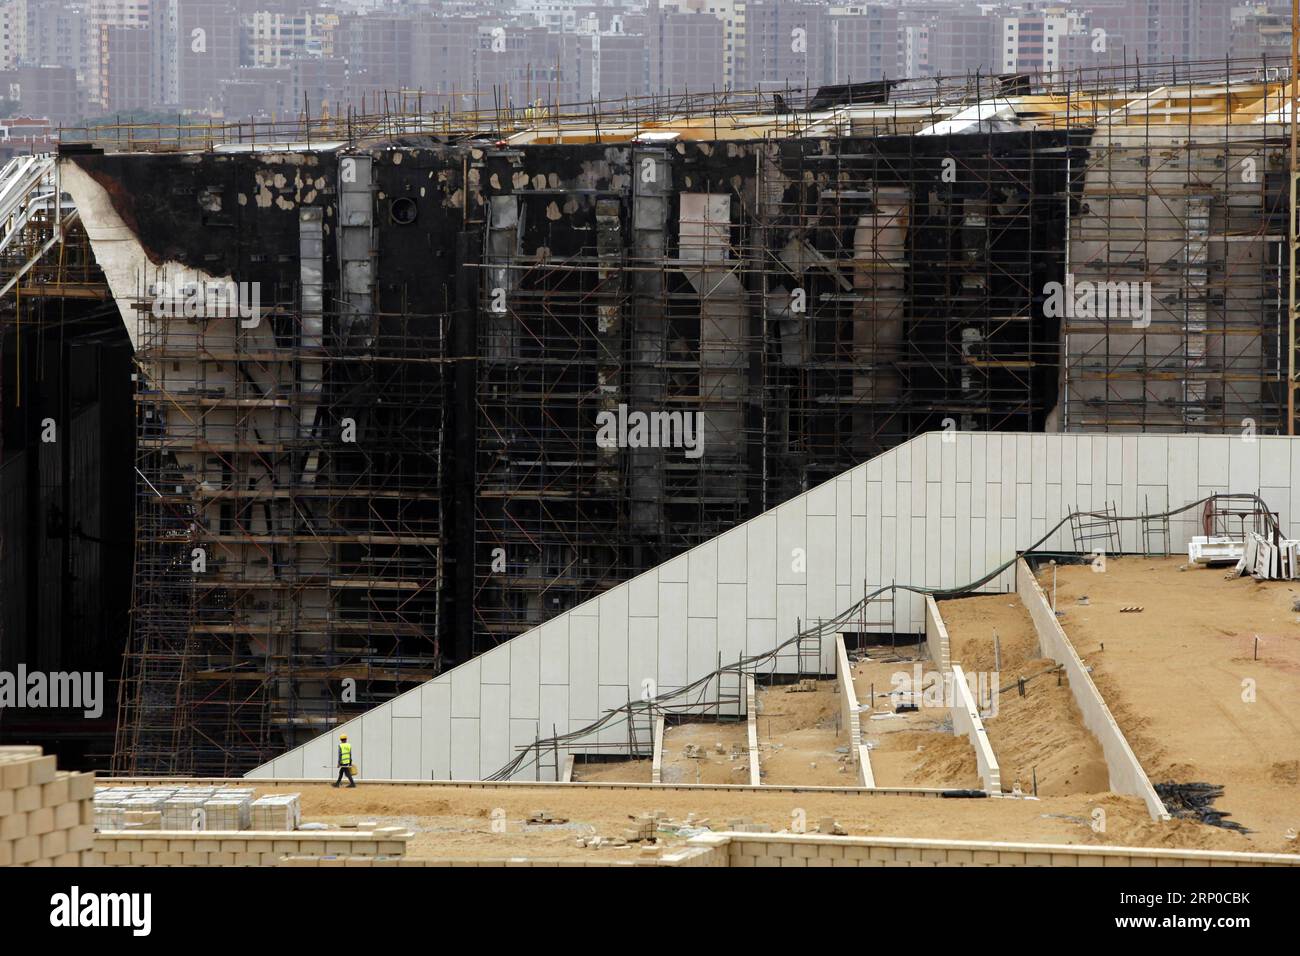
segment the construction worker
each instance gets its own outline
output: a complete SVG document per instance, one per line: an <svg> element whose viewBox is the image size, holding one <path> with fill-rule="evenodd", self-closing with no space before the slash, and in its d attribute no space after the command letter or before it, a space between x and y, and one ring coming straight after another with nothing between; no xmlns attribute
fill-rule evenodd
<svg viewBox="0 0 1300 956"><path fill-rule="evenodd" d="M353 762L351 745L346 734L341 734L339 739L338 752L338 762L339 772L338 777L333 785L336 788L340 786L345 774L350 788L356 788L352 773Z"/></svg>

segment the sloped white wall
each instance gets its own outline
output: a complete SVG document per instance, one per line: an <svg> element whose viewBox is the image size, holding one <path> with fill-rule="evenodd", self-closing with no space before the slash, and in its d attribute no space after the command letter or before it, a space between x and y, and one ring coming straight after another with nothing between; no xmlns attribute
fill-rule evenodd
<svg viewBox="0 0 1300 956"><path fill-rule="evenodd" d="M969 583L1024 549L1072 509L1100 509L1112 501L1123 516L1176 507L1215 492L1260 492L1288 529L1300 511L1300 439L1254 436L931 433L912 440L394 699L249 773L249 777L331 778L338 733L348 733L365 779L477 779L497 771L537 736L576 730L633 698L640 699L643 679L655 680L661 695L743 655L760 654L796 634L797 619L830 618L872 589L892 583L948 588ZM924 598L902 594L898 606L900 630L924 631ZM1199 529L1198 510L1171 522L1170 549L1177 553ZM1041 548L1075 550L1068 525ZM1123 529L1123 550L1141 549L1139 527L1132 522ZM1008 570L985 590L1014 590L1014 570ZM833 673L833 642L825 641L823 673ZM611 730L599 739L610 745L626 740L623 730ZM795 571L795 548L806 550L807 572ZM879 607L873 618L888 621L888 608Z"/></svg>

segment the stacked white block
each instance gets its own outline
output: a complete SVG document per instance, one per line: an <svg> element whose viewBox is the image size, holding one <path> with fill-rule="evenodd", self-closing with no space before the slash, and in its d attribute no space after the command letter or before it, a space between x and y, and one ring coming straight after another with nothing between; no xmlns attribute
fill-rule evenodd
<svg viewBox="0 0 1300 956"><path fill-rule="evenodd" d="M92 850L94 836L92 803L94 775L58 771L55 756L44 756L40 746L10 746L0 748L0 866L74 866L83 864L83 854Z"/></svg>
<svg viewBox="0 0 1300 956"><path fill-rule="evenodd" d="M101 832L132 830L166 831L247 830L251 824L251 806L255 789L248 787L215 787L197 786L143 787L97 787L94 794L94 817L96 829Z"/></svg>
<svg viewBox="0 0 1300 956"><path fill-rule="evenodd" d="M296 830L301 822L300 794L274 794L261 797L252 804L252 829L257 830Z"/></svg>
<svg viewBox="0 0 1300 956"><path fill-rule="evenodd" d="M107 806L93 805L93 825L97 831L126 829L126 811L121 806Z"/></svg>
<svg viewBox="0 0 1300 956"><path fill-rule="evenodd" d="M205 823L206 811L204 805L211 797L211 793L183 793L168 798L162 806L162 830L201 830L206 828Z"/></svg>
<svg viewBox="0 0 1300 956"><path fill-rule="evenodd" d="M1227 535L1216 535L1212 536L1198 535L1191 538L1188 547L1189 562L1206 565L1236 563L1242 559L1244 552L1243 541Z"/></svg>
<svg viewBox="0 0 1300 956"><path fill-rule="evenodd" d="M248 830L251 824L251 794L238 794L224 795L219 793L204 803L206 814L206 828L210 830L231 831Z"/></svg>

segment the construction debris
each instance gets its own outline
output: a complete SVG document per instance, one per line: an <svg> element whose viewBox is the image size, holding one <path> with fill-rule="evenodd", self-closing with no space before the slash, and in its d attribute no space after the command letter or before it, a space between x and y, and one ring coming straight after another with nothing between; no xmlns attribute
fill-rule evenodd
<svg viewBox="0 0 1300 956"><path fill-rule="evenodd" d="M1205 536L1193 536L1188 546L1189 563L1200 565L1213 565L1234 563L1240 561L1243 556L1244 548L1242 541L1229 535L1219 535Z"/></svg>
<svg viewBox="0 0 1300 956"><path fill-rule="evenodd" d="M568 823L568 818L556 817L548 811L543 809L539 809L533 811L526 820L525 823L529 825L559 825Z"/></svg>
<svg viewBox="0 0 1300 956"><path fill-rule="evenodd" d="M763 823L751 822L744 818L740 818L729 821L727 827L727 831L734 832L769 833L773 832L772 828L769 824Z"/></svg>
<svg viewBox="0 0 1300 956"><path fill-rule="evenodd" d="M1252 832L1238 823L1228 820L1229 813L1215 809L1210 805L1223 794L1223 786L1201 782L1184 784L1172 783L1155 784L1155 790L1170 813L1177 818L1194 819L1202 823L1245 834Z"/></svg>
<svg viewBox="0 0 1300 956"><path fill-rule="evenodd" d="M1283 539L1275 535L1273 541L1253 531L1247 533L1243 554L1235 569L1238 576L1250 575L1259 580L1300 580L1300 539Z"/></svg>
<svg viewBox="0 0 1300 956"><path fill-rule="evenodd" d="M622 831L622 838L630 843L634 842L653 841L657 839L656 834L658 827L658 820L655 814L643 813L629 818L633 824Z"/></svg>

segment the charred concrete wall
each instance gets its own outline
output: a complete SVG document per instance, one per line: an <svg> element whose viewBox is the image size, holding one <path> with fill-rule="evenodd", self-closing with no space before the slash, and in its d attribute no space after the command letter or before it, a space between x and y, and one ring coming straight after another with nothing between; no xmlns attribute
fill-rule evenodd
<svg viewBox="0 0 1300 956"><path fill-rule="evenodd" d="M1063 269L1070 141L1064 134L1019 132L994 136L902 137L526 147L474 147L469 160L470 207L484 210L477 384L476 652L803 490L926 428L1041 428L1055 401L1057 324L1041 315L1041 287ZM699 414L705 451L696 459L679 449L599 447L595 422L618 409ZM961 175L945 178L945 162L956 157Z"/></svg>

